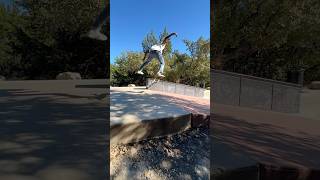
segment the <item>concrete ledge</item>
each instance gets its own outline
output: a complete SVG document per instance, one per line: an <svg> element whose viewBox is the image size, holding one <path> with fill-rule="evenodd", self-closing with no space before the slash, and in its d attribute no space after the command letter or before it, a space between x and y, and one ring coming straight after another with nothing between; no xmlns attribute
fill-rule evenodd
<svg viewBox="0 0 320 180"><path fill-rule="evenodd" d="M311 82L311 84L309 86L310 90L311 89L319 90L320 88L320 81L315 81ZM1 79L1 78L0 77L0 79Z"/></svg>
<svg viewBox="0 0 320 180"><path fill-rule="evenodd" d="M111 144L125 144L129 143L136 142L153 138L158 137L175 134L186 130L190 128L198 128L204 126L209 126L210 119L210 115L202 114L193 114L189 114L183 115L176 117L170 117L166 118L145 120L140 122L123 124L120 123L111 125L110 130L110 135L111 139L110 140Z"/></svg>
<svg viewBox="0 0 320 180"><path fill-rule="evenodd" d="M302 85L267 79L251 76L235 73L212 69L211 70L211 88L213 95L212 103L218 103L222 104L246 107L275 111L289 113L298 113L300 105L300 93L302 89Z"/></svg>
<svg viewBox="0 0 320 180"><path fill-rule="evenodd" d="M290 86L298 88L302 88L303 87L299 84L292 83L279 81L270 79L262 78L248 75L242 74L231 72L220 70L215 69L211 69L211 73L216 73L223 74L229 77L231 76L236 77L240 77L240 76L244 78L250 79L263 81L266 82L281 84L283 85Z"/></svg>
<svg viewBox="0 0 320 180"><path fill-rule="evenodd" d="M210 115L204 114L191 114L191 128L197 128L203 126L209 126L210 120Z"/></svg>
<svg viewBox="0 0 320 180"><path fill-rule="evenodd" d="M124 144L136 142L162 136L174 134L184 131L191 127L191 114L182 115L177 117L170 117L166 118L158 119L147 120L135 123L121 124L112 125L110 128L110 144Z"/></svg>
<svg viewBox="0 0 320 180"><path fill-rule="evenodd" d="M157 94L153 94L148 90L139 88L125 87L111 87L110 126L111 133L110 140L110 144L125 144L162 136L178 133L192 127L191 126L191 113L179 106L166 97Z"/></svg>
<svg viewBox="0 0 320 180"><path fill-rule="evenodd" d="M175 93L177 94L191 96L203 98L210 99L210 91L203 88L181 84L164 81L160 81L156 83L149 88L150 90L161 91L169 93ZM147 86L151 84L153 80L154 79L147 79Z"/></svg>

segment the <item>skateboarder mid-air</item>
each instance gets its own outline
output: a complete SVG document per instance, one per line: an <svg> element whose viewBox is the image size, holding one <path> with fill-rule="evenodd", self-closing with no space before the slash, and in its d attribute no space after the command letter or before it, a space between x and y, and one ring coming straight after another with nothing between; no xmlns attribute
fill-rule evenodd
<svg viewBox="0 0 320 180"><path fill-rule="evenodd" d="M164 69L165 63L162 53L164 49L165 48L167 43L169 42L169 38L173 35L175 35L177 38L177 34L175 33L171 33L163 39L163 41L159 44L153 45L150 49L145 52L144 59L145 60L147 56L147 60L142 64L137 72L139 74L144 74L142 71L144 67L150 63L153 58L159 59L158 60L160 64L159 70L157 74L160 77L164 77L163 73Z"/></svg>

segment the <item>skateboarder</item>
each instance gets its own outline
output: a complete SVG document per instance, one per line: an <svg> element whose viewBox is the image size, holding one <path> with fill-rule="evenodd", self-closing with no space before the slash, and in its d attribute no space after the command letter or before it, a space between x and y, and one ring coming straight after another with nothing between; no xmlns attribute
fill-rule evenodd
<svg viewBox="0 0 320 180"><path fill-rule="evenodd" d="M101 14L98 17L94 23L92 28L91 29L88 33L87 36L93 39L104 41L108 40L107 39L107 38L104 34L100 32L103 25L106 21L107 17L106 7L105 7Z"/></svg>
<svg viewBox="0 0 320 180"><path fill-rule="evenodd" d="M160 77L165 77L163 74L165 63L162 53L166 45L169 41L169 38L173 35L177 36L177 34L175 33L171 33L170 35L166 36L160 44L153 45L150 49L145 52L144 60L147 56L147 60L142 64L137 72L139 74L144 74L142 71L144 67L150 63L153 58L159 59L158 60L160 64L159 70L157 74Z"/></svg>

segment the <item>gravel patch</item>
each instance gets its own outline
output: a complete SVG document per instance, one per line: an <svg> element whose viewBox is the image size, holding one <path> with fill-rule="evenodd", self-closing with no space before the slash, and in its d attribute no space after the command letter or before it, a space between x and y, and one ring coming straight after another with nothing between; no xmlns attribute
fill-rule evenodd
<svg viewBox="0 0 320 180"><path fill-rule="evenodd" d="M204 180L209 179L210 173L210 150L209 131L208 127L202 127L195 129L191 129L181 133L165 137L157 138L136 143L124 145L115 145L110 147L110 179L121 180L130 179L153 180L182 179L186 180L191 179L202 179Z"/></svg>

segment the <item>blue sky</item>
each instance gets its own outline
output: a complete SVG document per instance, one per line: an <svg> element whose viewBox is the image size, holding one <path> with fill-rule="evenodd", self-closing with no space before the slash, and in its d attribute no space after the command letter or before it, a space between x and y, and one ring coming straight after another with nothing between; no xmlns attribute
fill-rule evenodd
<svg viewBox="0 0 320 180"><path fill-rule="evenodd" d="M197 40L201 36L208 38L210 37L210 0L160 0L110 0L110 49L110 60L113 64L115 57L126 51L142 51L141 43L146 34L152 31L158 36L161 31L166 27L169 32L178 32L178 38L172 37L172 48L180 51L181 52L185 52L186 48L183 42L184 39L193 40ZM0 0L0 3L6 3L11 2L10 0Z"/></svg>
<svg viewBox="0 0 320 180"><path fill-rule="evenodd" d="M201 36L206 38L210 38L210 0L160 0L110 0L110 49L110 60L113 64L115 57L126 51L142 51L141 43L143 39L148 32L153 31L158 38L159 33L166 27L169 32L178 32L178 38L172 37L173 49L177 49L181 52L186 52L186 48L183 42L184 39L193 40L197 40Z"/></svg>

